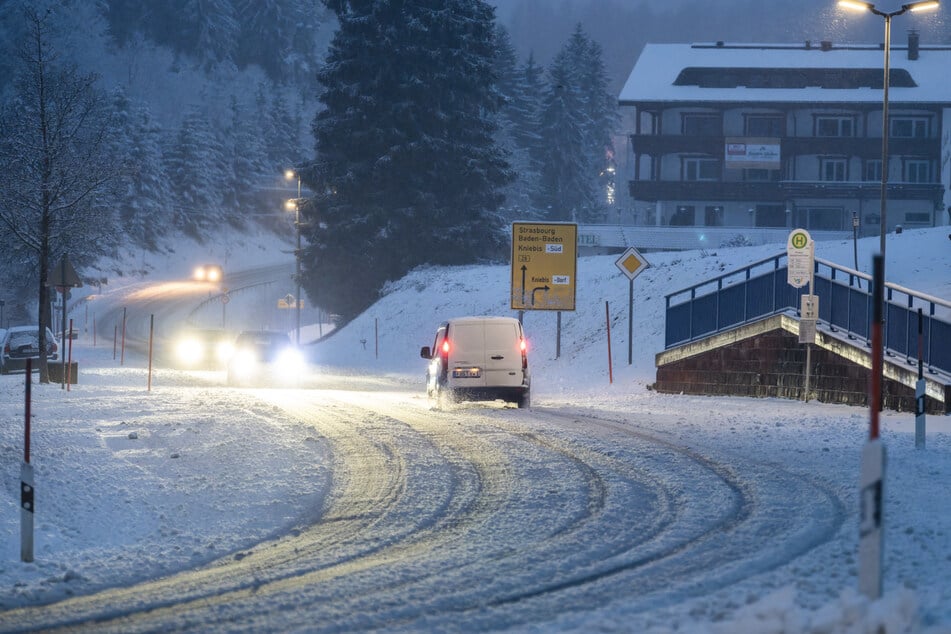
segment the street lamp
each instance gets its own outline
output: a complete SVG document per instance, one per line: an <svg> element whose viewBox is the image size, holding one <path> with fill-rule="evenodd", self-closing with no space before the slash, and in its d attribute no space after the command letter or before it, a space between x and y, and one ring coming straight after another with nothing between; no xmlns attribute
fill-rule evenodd
<svg viewBox="0 0 951 634"><path fill-rule="evenodd" d="M301 319L301 234L300 207L303 202L301 195L301 178L299 173L293 169L287 169L285 172L285 179L292 180L296 178L297 182L297 198L289 200L284 204L286 210L295 212L296 241L295 260L296 258L296 297L295 301L296 319L296 345L300 347Z"/></svg>
<svg viewBox="0 0 951 634"><path fill-rule="evenodd" d="M881 168L880 215L880 252L882 257L884 278L884 268L886 248L886 233L887 229L886 212L888 165L888 146L889 128L888 115L889 93L890 59L891 19L908 11L914 12L934 9L939 7L939 0L923 0L902 5L898 11L886 12L876 9L873 3L857 0L839 0L838 5L843 8L858 11L867 11L884 18L885 22L884 49L884 69L883 92Z"/></svg>

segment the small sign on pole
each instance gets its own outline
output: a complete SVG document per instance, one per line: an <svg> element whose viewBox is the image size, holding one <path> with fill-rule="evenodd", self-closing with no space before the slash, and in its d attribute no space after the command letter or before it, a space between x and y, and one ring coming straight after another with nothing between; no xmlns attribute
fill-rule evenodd
<svg viewBox="0 0 951 634"><path fill-rule="evenodd" d="M811 282L814 269L814 243L809 233L804 229L795 229L790 233L787 243L787 282L795 288L801 288Z"/></svg>
<svg viewBox="0 0 951 634"><path fill-rule="evenodd" d="M644 270L650 266L649 262L633 247L629 247L618 259L615 264L618 268L629 280L629 301L628 354L628 363L632 366L633 358L633 331L634 279Z"/></svg>

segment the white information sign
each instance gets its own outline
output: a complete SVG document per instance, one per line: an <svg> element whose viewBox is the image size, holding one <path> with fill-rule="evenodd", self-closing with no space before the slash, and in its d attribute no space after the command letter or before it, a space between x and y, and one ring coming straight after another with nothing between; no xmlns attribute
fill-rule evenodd
<svg viewBox="0 0 951 634"><path fill-rule="evenodd" d="M795 229L790 233L787 243L787 257L788 283L794 287L799 288L805 286L811 282L814 268L814 243L808 232L804 229Z"/></svg>

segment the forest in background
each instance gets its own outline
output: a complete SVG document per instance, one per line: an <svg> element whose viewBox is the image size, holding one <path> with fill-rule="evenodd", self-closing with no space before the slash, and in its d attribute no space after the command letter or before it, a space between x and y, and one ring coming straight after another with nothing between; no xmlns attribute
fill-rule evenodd
<svg viewBox="0 0 951 634"><path fill-rule="evenodd" d="M315 163L314 117L320 107L318 75L338 26L333 5L372 6L375 1L267 0L172 0L158 4L126 0L25 2L8 0L0 3L0 102L6 106L16 103L17 47L26 32L23 7L49 8L50 43L79 76L94 74L109 113L111 134L106 147L117 179L85 211L97 220L101 235L95 240L76 230L76 238L97 245L75 258L80 266L123 249L172 250L178 234L206 240L222 223L240 229L255 224L289 236L293 228L282 205L294 189L282 179L283 168ZM881 19L843 15L832 0L807 0L797 3L766 3L743 0L715 3L682 0L662 4L621 0L496 0L500 30L499 81L509 80L509 91L526 89L511 82L513 69L523 80L534 72L538 102L557 105L547 91L570 85L564 78L552 81L553 63L577 34L594 46L608 95L616 96L645 41L791 41L830 39L836 41L880 41ZM572 146L579 148L567 167L584 175L554 195L554 200L587 188L586 199L569 205L568 218L596 221L611 201L597 200L610 184L603 181L603 170L614 149L599 139L583 150L566 135L547 158L539 152L540 128L525 126L510 93L500 103L495 140L507 153L511 177L502 188L499 220L552 213L551 185L567 181L551 160ZM0 295L30 299L29 285L16 286L35 272L34 255L6 234L0 247ZM928 21L922 43L948 42L946 6L938 17ZM549 168L549 200L544 200L543 167ZM549 119L548 131L573 129ZM52 254L69 250L69 244L60 244Z"/></svg>

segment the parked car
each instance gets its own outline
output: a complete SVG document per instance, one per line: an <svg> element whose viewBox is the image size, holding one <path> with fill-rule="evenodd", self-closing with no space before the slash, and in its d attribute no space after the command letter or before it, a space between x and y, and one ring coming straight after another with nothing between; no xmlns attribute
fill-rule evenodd
<svg viewBox="0 0 951 634"><path fill-rule="evenodd" d="M517 319L506 317L462 317L443 322L437 329L433 346L421 347L421 357L429 360L426 375L427 394L440 409L462 400L491 400L500 399L514 403L521 408L530 407L531 381L527 352L527 344L521 324Z"/></svg>
<svg viewBox="0 0 951 634"><path fill-rule="evenodd" d="M27 359L38 359L40 355L39 338L39 327L35 325L21 325L8 328L0 342L0 373L4 374L25 370ZM61 346L50 329L46 327L46 355L48 362L59 361ZM34 363L33 369L38 371L38 364Z"/></svg>
<svg viewBox="0 0 951 634"><path fill-rule="evenodd" d="M239 334L235 342L234 351L228 363L227 378L228 385L255 385L296 386L305 367L304 357L294 345L286 333L275 331L245 331Z"/></svg>
<svg viewBox="0 0 951 634"><path fill-rule="evenodd" d="M234 351L234 335L226 330L189 328L182 331L172 339L173 363L176 367L187 369L199 369L218 370L225 369Z"/></svg>

